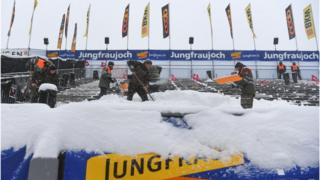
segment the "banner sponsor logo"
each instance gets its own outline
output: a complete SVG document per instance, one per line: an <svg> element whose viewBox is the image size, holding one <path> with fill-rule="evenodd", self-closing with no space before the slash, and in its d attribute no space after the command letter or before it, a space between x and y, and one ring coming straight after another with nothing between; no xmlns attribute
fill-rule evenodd
<svg viewBox="0 0 320 180"><path fill-rule="evenodd" d="M169 13L169 4L168 4L162 7L162 15L163 31L163 38L167 38L170 34L170 25L169 20L170 22L169 16L170 18Z"/></svg>
<svg viewBox="0 0 320 180"><path fill-rule="evenodd" d="M59 52L51 52L47 54L47 57L50 58L55 58L59 57Z"/></svg>
<svg viewBox="0 0 320 180"><path fill-rule="evenodd" d="M126 179L128 180L133 179L165 179L179 177L196 173L216 170L229 167L240 165L244 163L244 159L242 154L232 155L228 160L224 161L212 159L207 159L195 158L185 159L181 157L176 156L169 159L163 159L160 155L152 153L146 154L141 154L133 156L122 155L116 154L110 154L98 156L90 158L87 162L86 176L86 180L103 180Z"/></svg>
<svg viewBox="0 0 320 180"><path fill-rule="evenodd" d="M241 57L241 52L235 52L231 53L232 60L233 59L240 59Z"/></svg>
<svg viewBox="0 0 320 180"><path fill-rule="evenodd" d="M315 30L313 17L312 8L311 4L309 5L305 8L304 9L303 11L304 15L304 25L305 29L308 39L311 39L315 37Z"/></svg>
<svg viewBox="0 0 320 180"><path fill-rule="evenodd" d="M285 12L286 12L287 25L288 29L289 39L291 39L295 38L296 34L295 31L295 27L293 18L293 14L291 5L290 5L286 8Z"/></svg>
<svg viewBox="0 0 320 180"><path fill-rule="evenodd" d="M148 56L148 51L145 51L137 53L137 57L140 59L146 59Z"/></svg>

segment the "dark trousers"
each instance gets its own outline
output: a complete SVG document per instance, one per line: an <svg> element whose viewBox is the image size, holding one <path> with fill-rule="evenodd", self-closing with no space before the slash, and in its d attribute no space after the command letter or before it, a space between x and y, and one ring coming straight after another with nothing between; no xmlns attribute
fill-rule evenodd
<svg viewBox="0 0 320 180"><path fill-rule="evenodd" d="M56 96L57 92L52 90L48 90L44 91L40 91L39 94L39 103L42 103L47 104L52 108L54 108L56 103Z"/></svg>
<svg viewBox="0 0 320 180"><path fill-rule="evenodd" d="M296 83L298 82L298 73L294 72L293 71L292 76L293 82Z"/></svg>
<svg viewBox="0 0 320 180"><path fill-rule="evenodd" d="M241 97L241 104L242 108L247 109L249 109L253 107L253 102L254 96L250 94L242 94Z"/></svg>
<svg viewBox="0 0 320 180"><path fill-rule="evenodd" d="M100 87L100 92L98 96L98 98L102 98L101 97L107 94L107 88L105 87Z"/></svg>
<svg viewBox="0 0 320 180"><path fill-rule="evenodd" d="M150 85L149 87L149 91L150 93L159 92L160 90L160 86L155 84L156 85Z"/></svg>
<svg viewBox="0 0 320 180"><path fill-rule="evenodd" d="M128 93L127 100L131 101L133 97L134 94L137 93L138 93L138 94L142 100L143 101L147 101L148 99L147 93L146 92L143 87L143 86L140 85L132 82L129 82Z"/></svg>
<svg viewBox="0 0 320 180"><path fill-rule="evenodd" d="M278 73L278 79L280 79L284 78L284 73Z"/></svg>

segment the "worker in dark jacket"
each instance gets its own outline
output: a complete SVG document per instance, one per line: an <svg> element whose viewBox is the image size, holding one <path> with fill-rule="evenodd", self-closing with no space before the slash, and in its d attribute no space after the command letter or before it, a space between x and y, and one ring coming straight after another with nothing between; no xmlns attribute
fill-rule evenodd
<svg viewBox="0 0 320 180"><path fill-rule="evenodd" d="M38 92L39 87L45 80L47 69L47 65L46 61L40 58L36 60L34 65L32 69L33 69L30 82L30 95L31 103L35 103L38 102L39 95Z"/></svg>
<svg viewBox="0 0 320 180"><path fill-rule="evenodd" d="M110 83L114 83L116 79L112 78L112 72L114 64L111 60L106 67L104 67L101 73L100 82L99 80L100 93L98 97L98 98L102 97L102 96L107 94L108 91L110 91Z"/></svg>
<svg viewBox="0 0 320 180"><path fill-rule="evenodd" d="M298 81L298 77L299 79L300 80L301 80L300 69L298 65L294 62L293 62L291 66L292 77L294 82L297 83Z"/></svg>
<svg viewBox="0 0 320 180"><path fill-rule="evenodd" d="M152 64L152 62L148 60L147 60L143 63L137 61L129 60L127 63L129 70L133 73L130 75L128 75L129 82L128 93L127 99L131 101L133 97L133 95L137 92L140 97L142 100L143 101L147 101L148 99L147 92L148 94L148 84L150 79L149 72L148 70L151 68Z"/></svg>
<svg viewBox="0 0 320 180"><path fill-rule="evenodd" d="M284 79L284 75L286 71L286 66L281 62L283 61L280 61L277 67L277 71L278 79L282 79L282 76Z"/></svg>
<svg viewBox="0 0 320 180"><path fill-rule="evenodd" d="M50 65L48 69L46 74L45 75L45 79L44 77L43 83L48 83L56 85L58 88L59 81L59 77L57 73L57 69L56 69L55 65Z"/></svg>
<svg viewBox="0 0 320 180"><path fill-rule="evenodd" d="M235 69L238 71L238 75L243 78L242 79L242 80L235 82L236 84L240 86L241 92L241 106L245 109L252 108L253 106L253 100L255 96L255 86L251 69L247 67L243 64L239 62L235 65Z"/></svg>
<svg viewBox="0 0 320 180"><path fill-rule="evenodd" d="M39 93L39 103L43 103L48 104L51 108L55 107L56 103L56 99L57 93L56 89L48 89L44 90L40 90ZM46 71L44 79L42 83L47 83L55 85L57 87L58 87L59 81L59 76L58 76L56 67L52 64L51 66L50 64Z"/></svg>
<svg viewBox="0 0 320 180"><path fill-rule="evenodd" d="M160 78L160 74L162 70L162 67L156 65L152 65L149 69L149 71L148 69L150 79L149 86L149 92L151 93L155 92L159 92L159 88L160 88L159 84Z"/></svg>

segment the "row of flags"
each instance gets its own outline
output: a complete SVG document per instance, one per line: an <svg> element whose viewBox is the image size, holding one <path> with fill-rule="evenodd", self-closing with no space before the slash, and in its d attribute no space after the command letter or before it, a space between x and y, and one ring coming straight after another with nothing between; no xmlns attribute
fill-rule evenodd
<svg viewBox="0 0 320 180"><path fill-rule="evenodd" d="M313 17L312 7L310 3L309 5L305 7L303 11L304 21L304 25L305 29L308 39L316 38L315 26ZM69 4L66 14L63 14L62 19L60 26L57 46L58 50L62 48L63 34L65 35L66 41L68 36L68 31L70 11L70 6ZM170 37L170 19L169 4L167 4L161 8L162 16L162 20L163 38ZM150 29L150 3L148 3L144 10L141 28L141 38L149 37ZM289 40L296 38L296 34L292 8L291 3L285 10L288 30ZM129 15L130 5L128 4L125 9L123 18L122 29L122 37L127 37L129 33ZM253 38L256 38L256 35L254 31L252 15L251 4L247 4L249 5L245 8L245 12L250 30L251 30ZM233 40L234 37L233 32L233 28L231 10L231 6L229 3L225 9L230 31L230 35ZM87 12L86 23L86 27L84 36L88 40L89 25L91 6L90 4ZM34 3L29 32L29 35L31 38L34 13L39 2L39 0L34 0ZM14 2L11 19L8 34L8 39L11 35L11 31L15 17L15 8L16 2ZM75 23L74 30L74 34L71 47L71 51L75 51L76 47L77 29L77 23ZM207 10L209 18L210 23L211 33L212 35L212 19L211 4L209 3Z"/></svg>
<svg viewBox="0 0 320 180"><path fill-rule="evenodd" d="M65 35L66 42L65 45L67 46L68 31L70 15L70 4L67 9L67 13L65 14L63 14L60 26L58 38L57 49L62 49L63 35ZM77 23L75 23L74 29L74 33L72 41L71 50L73 52L77 51L76 50L76 46L77 30ZM87 23L89 23L89 20L87 20ZM67 49L67 48L68 47L64 48ZM89 7L90 9L90 6Z"/></svg>

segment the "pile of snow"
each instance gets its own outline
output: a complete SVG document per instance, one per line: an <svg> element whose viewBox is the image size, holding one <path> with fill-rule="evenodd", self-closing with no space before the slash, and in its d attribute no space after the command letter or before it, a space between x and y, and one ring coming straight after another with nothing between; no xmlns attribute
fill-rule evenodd
<svg viewBox="0 0 320 180"><path fill-rule="evenodd" d="M262 168L290 168L297 165L303 167L318 167L319 139L319 130L318 107L311 107L295 106L283 101L268 101L262 100L254 102L254 108L250 110L244 110L240 107L239 99L212 93L204 93L193 91L166 91L165 93L154 93L155 102L141 102L136 95L133 102L126 101L124 97L113 95L104 96L100 100L66 104L53 109L41 104L2 104L2 150L12 147L17 148L27 145L28 154L33 153L35 157L56 157L61 150L82 150L100 152L109 152L131 154L154 152L164 156L173 155L178 155L187 157L196 155L224 159L234 153L243 152L253 164ZM194 128L190 129L177 128L166 122L162 122L161 112L184 112L193 113L185 117L186 121ZM244 116L235 116L230 113L244 113ZM214 149L221 149L221 152Z"/></svg>
<svg viewBox="0 0 320 180"><path fill-rule="evenodd" d="M41 84L38 91L40 92L41 91L48 91L46 90L58 91L57 86L53 84L49 83L44 83L42 84Z"/></svg>

